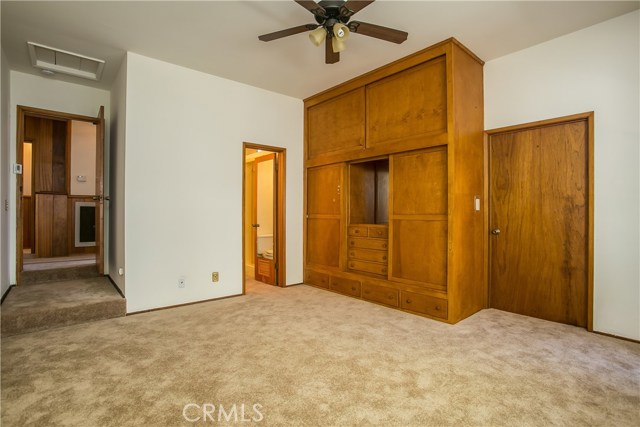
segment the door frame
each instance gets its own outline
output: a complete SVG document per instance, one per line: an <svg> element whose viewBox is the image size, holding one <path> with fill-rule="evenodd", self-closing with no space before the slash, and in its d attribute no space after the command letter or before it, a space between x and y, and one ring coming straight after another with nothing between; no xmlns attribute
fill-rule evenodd
<svg viewBox="0 0 640 427"><path fill-rule="evenodd" d="M247 149L251 149L262 150L274 153L277 166L277 175L276 179L277 185L275 208L277 212L277 217L276 226L277 230L274 237L277 241L276 248L276 278L278 287L286 287L286 231L285 227L286 221L286 211L285 207L286 197L286 149L281 147L272 146L243 142L242 155L242 255L242 295L246 294L245 253L246 249L245 245L246 231L246 209L249 209L245 202L247 184L253 184L248 182L245 171Z"/></svg>
<svg viewBox="0 0 640 427"><path fill-rule="evenodd" d="M95 124L99 128L101 124L104 128L104 121L103 115L104 107L99 107L99 117L94 117L43 109L39 108L19 105L17 106L16 143L16 163L23 165L23 141L25 117L29 116L46 119L72 121L70 120L89 122ZM16 285L20 285L23 268L23 227L22 198L23 174L16 174ZM96 169L96 180L100 182L100 188L103 189L104 177L104 161L103 144L98 144L96 140L96 165L101 167ZM96 264L104 266L104 250L101 251L96 248ZM99 252L101 253L102 261L98 262L98 257ZM100 129L97 129L97 139L100 135ZM100 244L104 245L104 238L102 243L96 241L96 245ZM104 129L102 129L101 137L104 138ZM102 203L102 200L97 200L96 203ZM98 145L103 145L100 151ZM100 227L104 224L96 224ZM99 197L104 196L100 193ZM67 138L71 138L69 134Z"/></svg>
<svg viewBox="0 0 640 427"><path fill-rule="evenodd" d="M594 111L576 114L493 129L485 131L484 146L485 167L484 172L484 196L487 207L484 212L485 270L485 279L487 292L485 306L489 308L491 291L490 272L492 262L491 258L489 225L490 199L490 190L489 186L491 169L489 151L491 140L491 136L499 134L510 133L525 130L529 130L561 124L584 121L587 123L587 154L586 158L587 168L587 222L586 239L587 247L586 252L587 276L587 330L593 332L593 305L594 251Z"/></svg>

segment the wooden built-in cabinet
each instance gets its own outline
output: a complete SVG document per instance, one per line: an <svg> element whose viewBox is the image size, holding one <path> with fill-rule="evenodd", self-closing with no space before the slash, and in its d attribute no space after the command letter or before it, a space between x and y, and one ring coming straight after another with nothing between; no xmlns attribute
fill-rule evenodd
<svg viewBox="0 0 640 427"><path fill-rule="evenodd" d="M306 172L305 283L332 291L455 324L486 306L486 287L484 270L483 211L476 209L475 199L483 196L483 106L482 61L453 38L328 90L305 100L305 166Z"/></svg>

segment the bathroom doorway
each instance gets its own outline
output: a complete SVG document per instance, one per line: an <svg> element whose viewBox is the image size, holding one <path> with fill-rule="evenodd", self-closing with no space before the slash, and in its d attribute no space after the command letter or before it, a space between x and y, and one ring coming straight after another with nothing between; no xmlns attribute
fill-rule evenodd
<svg viewBox="0 0 640 427"><path fill-rule="evenodd" d="M285 149L248 143L244 143L243 149L243 293L246 293L246 284L249 279L265 284L285 287L285 235L284 222L285 212L284 208L285 192Z"/></svg>

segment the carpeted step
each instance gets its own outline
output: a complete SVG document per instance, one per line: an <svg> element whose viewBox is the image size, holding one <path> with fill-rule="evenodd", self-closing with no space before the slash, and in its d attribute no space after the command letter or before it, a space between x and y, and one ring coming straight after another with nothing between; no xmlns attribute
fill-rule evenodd
<svg viewBox="0 0 640 427"><path fill-rule="evenodd" d="M98 277L97 267L94 265L88 265L86 266L82 266L62 268L42 270L24 271L21 274L21 285L27 285L51 282L57 282Z"/></svg>
<svg viewBox="0 0 640 427"><path fill-rule="evenodd" d="M11 290L2 305L1 320L1 333L3 337L100 320L126 316L126 301L116 290L106 277L94 277L92 278L15 287Z"/></svg>

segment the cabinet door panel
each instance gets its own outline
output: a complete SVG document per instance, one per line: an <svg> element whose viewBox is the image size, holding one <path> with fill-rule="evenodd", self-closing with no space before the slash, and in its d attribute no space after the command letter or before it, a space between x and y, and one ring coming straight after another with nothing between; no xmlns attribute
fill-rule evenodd
<svg viewBox="0 0 640 427"><path fill-rule="evenodd" d="M367 86L367 147L433 134L447 132L447 103L446 64L445 57L442 56Z"/></svg>
<svg viewBox="0 0 640 427"><path fill-rule="evenodd" d="M307 222L307 263L320 266L339 267L340 241L340 219L316 219L310 218Z"/></svg>
<svg viewBox="0 0 640 427"><path fill-rule="evenodd" d="M446 146L435 149L422 151L404 155L396 155L393 160L394 164L393 211L394 215L447 215L447 155Z"/></svg>
<svg viewBox="0 0 640 427"><path fill-rule="evenodd" d="M312 215L340 215L341 209L341 185L342 165L332 165L308 169L307 174L307 214Z"/></svg>
<svg viewBox="0 0 640 427"><path fill-rule="evenodd" d="M365 118L364 88L360 88L308 108L307 113L308 139L308 158L311 159L320 156L362 149L364 146Z"/></svg>
<svg viewBox="0 0 640 427"><path fill-rule="evenodd" d="M406 280L414 282L421 282L440 287L446 286L447 280L447 221L406 220L395 220L393 224L392 265L393 278Z"/></svg>
<svg viewBox="0 0 640 427"><path fill-rule="evenodd" d="M392 156L392 180L390 246L390 265L391 279L441 290L446 290L447 282L448 229L447 214L448 209L447 198L448 179L447 172L447 151L445 147Z"/></svg>

